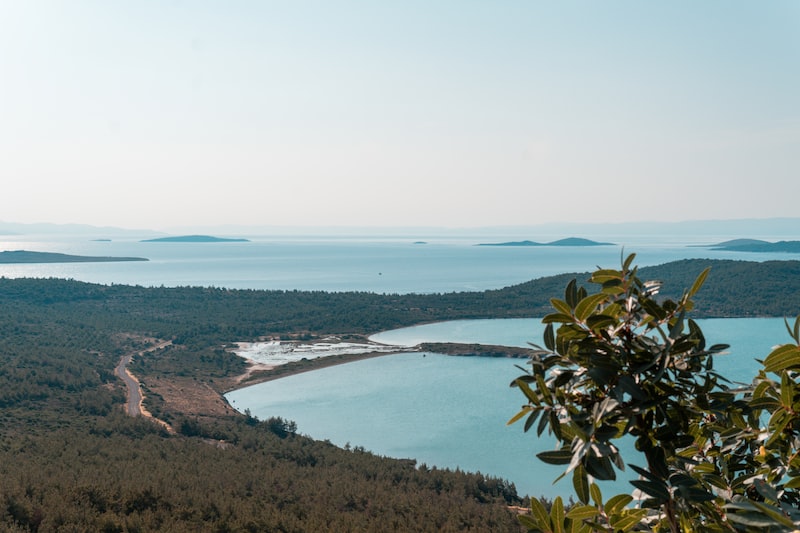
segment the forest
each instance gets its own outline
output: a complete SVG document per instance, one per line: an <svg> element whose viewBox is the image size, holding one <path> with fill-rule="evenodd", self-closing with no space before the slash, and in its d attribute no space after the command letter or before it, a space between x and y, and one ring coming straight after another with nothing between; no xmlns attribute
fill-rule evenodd
<svg viewBox="0 0 800 533"><path fill-rule="evenodd" d="M220 395L236 385L236 379L247 365L228 349L234 342L266 338L312 338L323 335L359 335L426 322L467 318L541 317L552 311L549 302L571 278L585 284L589 274L578 273L549 277L498 290L439 294L378 294L355 292L260 291L194 287L160 288L93 284L61 279L0 279L0 529L12 531L483 531L520 531L511 507L523 504L513 485L488 475L432 468L407 459L381 458L361 448L342 449L297 434L293 422L275 418L261 420L191 399L191 391L208 390ZM800 307L800 261L763 262L687 260L641 269L640 278L662 280L664 296L679 295L706 266L712 271L698 298L693 317L796 316ZM172 345L136 356L130 370L142 382L148 411L169 424L169 428L124 414L125 388L113 371L123 354L137 353L166 339Z"/></svg>

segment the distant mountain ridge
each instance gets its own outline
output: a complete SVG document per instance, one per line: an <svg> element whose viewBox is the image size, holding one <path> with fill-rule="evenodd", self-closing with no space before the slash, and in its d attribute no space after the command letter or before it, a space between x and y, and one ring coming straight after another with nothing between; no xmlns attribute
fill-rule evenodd
<svg viewBox="0 0 800 533"><path fill-rule="evenodd" d="M534 246L544 247L545 246L564 247L609 246L613 246L613 243L599 242L582 238L570 237L546 243L541 243L529 240L504 242L502 243L482 243L477 246L505 246L509 247Z"/></svg>

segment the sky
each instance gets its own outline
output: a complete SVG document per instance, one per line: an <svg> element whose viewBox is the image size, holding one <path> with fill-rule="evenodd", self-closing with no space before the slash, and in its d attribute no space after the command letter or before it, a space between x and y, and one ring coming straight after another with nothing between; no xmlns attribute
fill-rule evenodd
<svg viewBox="0 0 800 533"><path fill-rule="evenodd" d="M0 0L0 221L47 222L158 229L193 225L435 227L525 226L557 222L617 222L796 217L800 195L800 2L723 0L652 2L637 1L437 0L206 1L202 0Z"/></svg>

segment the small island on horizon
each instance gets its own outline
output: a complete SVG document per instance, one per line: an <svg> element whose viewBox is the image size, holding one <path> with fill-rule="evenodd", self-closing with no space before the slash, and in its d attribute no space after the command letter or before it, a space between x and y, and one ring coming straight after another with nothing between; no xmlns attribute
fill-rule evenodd
<svg viewBox="0 0 800 533"><path fill-rule="evenodd" d="M529 240L505 242L501 243L481 243L476 246L505 246L510 247L533 246L563 246L561 247L572 246L580 247L589 246L613 246L614 243L599 242L582 238L570 237L546 243L542 243Z"/></svg>
<svg viewBox="0 0 800 533"><path fill-rule="evenodd" d="M183 236L176 236L146 239L139 242L160 242L183 243L207 243L230 242L250 242L250 239L240 238L225 238L206 235L187 235Z"/></svg>
<svg viewBox="0 0 800 533"><path fill-rule="evenodd" d="M136 257L89 256L82 256L48 252L41 252L22 250L4 251L0 252L0 264L26 264L49 263L71 263L94 262L116 262L139 261L150 261L146 258Z"/></svg>
<svg viewBox="0 0 800 533"><path fill-rule="evenodd" d="M710 245L699 245L699 247L705 247L717 251L749 252L758 253L768 253L772 252L787 253L800 253L800 241L784 241L772 242L756 239L736 239Z"/></svg>

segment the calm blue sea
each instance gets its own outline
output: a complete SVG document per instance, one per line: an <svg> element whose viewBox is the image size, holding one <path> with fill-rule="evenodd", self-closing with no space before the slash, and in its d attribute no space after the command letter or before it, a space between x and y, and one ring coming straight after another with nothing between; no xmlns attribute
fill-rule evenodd
<svg viewBox="0 0 800 533"><path fill-rule="evenodd" d="M137 237L95 242L84 236L0 236L0 250L25 250L99 256L133 256L149 258L148 262L27 265L0 265L0 277L58 277L98 283L150 286L208 286L249 289L352 290L385 293L428 293L494 289L553 274L591 271L597 266L618 267L621 255L635 252L639 266L660 264L683 258L707 258L761 260L796 258L785 254L749 254L712 251L688 245L722 242L733 235L702 235L686 238L585 236L617 245L598 247L479 247L478 243L521 240L503 235L474 237L418 234L414 235L325 237L254 235L250 242L205 244L140 242ZM300 375L230 393L229 399L240 411L248 408L259 417L280 416L297 421L301 432L342 445L363 446L379 454L413 458L430 465L479 471L513 480L522 494L570 494L569 483L549 487L559 471L535 461L534 454L552 443L522 434L521 426L504 426L522 403L521 395L507 386L520 372L513 366L523 361L407 354L387 356ZM412 345L424 341L478 342L522 346L541 340L541 325L532 320L450 322L376 334L376 341ZM763 357L772 345L787 341L781 320L723 320L703 322L709 341L733 344L731 355L721 359L719 365L744 380L753 372L753 357ZM526 237L546 243L565 235L539 235Z"/></svg>
<svg viewBox="0 0 800 533"><path fill-rule="evenodd" d="M35 236L0 236L0 250L25 250L97 256L131 256L149 258L148 262L84 263L32 265L0 265L0 277L58 277L105 284L126 284L148 286L209 286L250 289L287 289L341 291L355 290L383 293L428 293L495 289L545 276L567 272L587 272L598 266L612 268L619 265L621 254L636 253L639 266L660 264L682 258L712 258L762 260L792 258L786 254L752 254L721 252L688 246L692 244L720 242L731 236L696 236L690 241L660 237L656 243L645 236L635 238L604 236L595 239L619 244L595 247L481 247L478 243L519 240L505 236L463 237L458 238L424 235L377 237L305 237L249 236L251 243L148 243L132 238L98 242L84 237ZM563 236L537 236L537 241L546 242Z"/></svg>

